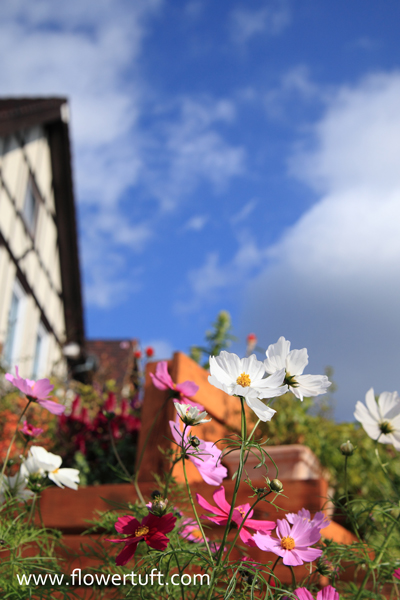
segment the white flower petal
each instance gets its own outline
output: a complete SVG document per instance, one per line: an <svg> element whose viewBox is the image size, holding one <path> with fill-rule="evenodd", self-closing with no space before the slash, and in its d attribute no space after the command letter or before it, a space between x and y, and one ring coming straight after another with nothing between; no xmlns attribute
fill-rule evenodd
<svg viewBox="0 0 400 600"><path fill-rule="evenodd" d="M290 341L285 340L285 339L282 335L276 344L273 344L269 346L266 352L267 359L264 362L265 368L267 373L271 374L278 370L286 367L286 358L289 353L290 349Z"/></svg>
<svg viewBox="0 0 400 600"><path fill-rule="evenodd" d="M271 420L276 411L267 406L260 400L256 398L245 398L246 402L249 407L253 410L259 419L265 422Z"/></svg>
<svg viewBox="0 0 400 600"><path fill-rule="evenodd" d="M354 417L361 423L367 423L370 425L377 425L378 421L374 418L368 410L367 408L362 402L358 401L356 404L355 412L354 413Z"/></svg>
<svg viewBox="0 0 400 600"><path fill-rule="evenodd" d="M372 416L379 422L381 419L381 415L380 417L378 406L376 402L373 388L370 388L366 394L365 399L367 407Z"/></svg>
<svg viewBox="0 0 400 600"><path fill-rule="evenodd" d="M288 355L286 359L286 369L288 373L292 376L301 375L304 369L308 363L308 355L307 350L308 349L304 348L300 350L292 350Z"/></svg>
<svg viewBox="0 0 400 600"><path fill-rule="evenodd" d="M228 366L225 361L221 356L215 357L211 356L209 361L210 365L210 372L211 376L213 376L219 381L227 385L231 384L233 378L228 371Z"/></svg>
<svg viewBox="0 0 400 600"><path fill-rule="evenodd" d="M62 468L48 474L49 479L51 479L57 486L62 488L67 487L76 490L78 489L79 477L79 470L70 468Z"/></svg>
<svg viewBox="0 0 400 600"><path fill-rule="evenodd" d="M331 384L327 376L321 375L298 375L295 379L298 384L297 388L304 396L309 397L313 397L322 394L326 393L327 389Z"/></svg>
<svg viewBox="0 0 400 600"><path fill-rule="evenodd" d="M397 392L389 393L391 392L382 392L379 397L378 403L381 415L385 420L389 420L400 413L400 399Z"/></svg>

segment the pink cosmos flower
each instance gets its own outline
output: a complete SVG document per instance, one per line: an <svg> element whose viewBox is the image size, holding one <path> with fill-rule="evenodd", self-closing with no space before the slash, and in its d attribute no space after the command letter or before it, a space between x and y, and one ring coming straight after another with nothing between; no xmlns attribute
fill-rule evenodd
<svg viewBox="0 0 400 600"><path fill-rule="evenodd" d="M189 397L194 396L200 387L191 381L186 381L180 384L175 384L168 372L168 365L167 361L160 361L157 365L155 374L150 373L154 386L163 391L170 390L171 396L176 399L179 403L184 403L199 408L199 410L204 410L203 406L189 399Z"/></svg>
<svg viewBox="0 0 400 600"><path fill-rule="evenodd" d="M185 518L182 523L183 528L179 531L179 535L188 540L197 543L204 542L203 536L196 521L190 518ZM206 540L209 541L209 539L206 535Z"/></svg>
<svg viewBox="0 0 400 600"><path fill-rule="evenodd" d="M106 540L116 543L124 542L125 546L116 558L116 565L123 566L134 556L139 542L144 541L150 547L159 550L164 550L167 548L169 541L165 534L171 532L175 525L176 517L169 513L160 517L150 514L143 518L141 523L135 518L131 516L124 516L119 518L115 524L115 528L118 533L127 534L127 537L122 539L118 538Z"/></svg>
<svg viewBox="0 0 400 600"><path fill-rule="evenodd" d="M322 550L309 547L319 541L321 536L319 527L310 527L310 523L302 520L296 520L292 528L287 520L277 520L276 532L279 538L277 539L258 531L253 537L255 543L261 550L270 551L283 558L283 564L287 565L296 566L301 565L305 562L310 562L316 559L322 555Z"/></svg>
<svg viewBox="0 0 400 600"><path fill-rule="evenodd" d="M197 501L201 507L210 512L215 516L202 515L204 517L218 525L226 526L231 506L226 500L224 487L222 486L214 492L213 497L216 506L212 506L199 494L196 495ZM247 528L251 529L258 532L261 531L269 538L268 534L275 528L275 523L271 521L267 521L255 520L251 518L253 514L253 510L251 510L240 531L239 535L242 541L248 546L254 547L256 545L251 534ZM239 528L250 508L250 503L235 507L232 516L232 522Z"/></svg>
<svg viewBox="0 0 400 600"><path fill-rule="evenodd" d="M19 376L18 367L15 367L16 373L16 377L8 373L4 377L10 382L31 400L36 402L53 414L60 415L65 411L65 406L59 404L47 399L54 387L48 379L41 379L36 382L32 380L22 378Z"/></svg>
<svg viewBox="0 0 400 600"><path fill-rule="evenodd" d="M23 434L32 437L36 437L41 434L44 430L43 428L35 427L34 426L30 424L25 420L23 426L20 430Z"/></svg>
<svg viewBox="0 0 400 600"><path fill-rule="evenodd" d="M400 568L399 568L395 570L393 574L394 577L400 580Z"/></svg>
<svg viewBox="0 0 400 600"><path fill-rule="evenodd" d="M199 440L199 444L196 448L190 445L189 432L186 428L183 441L184 446L187 450L188 458L198 470L204 481L210 485L220 485L223 479L227 477L228 471L220 462L222 452L211 442ZM182 433L180 433L180 420L178 414L175 421L169 421L171 432L175 442L180 446L182 445Z"/></svg>
<svg viewBox="0 0 400 600"><path fill-rule="evenodd" d="M297 521L301 521L308 524L310 528L316 527L320 530L326 527L330 524L330 521L323 511L317 512L311 520L311 515L309 510L303 508L297 513L289 513L285 515L286 518L292 526Z"/></svg>
<svg viewBox="0 0 400 600"><path fill-rule="evenodd" d="M317 593L316 600L340 600L338 591L329 585ZM314 600L314 598L310 592L305 588L297 588L294 593L299 600Z"/></svg>

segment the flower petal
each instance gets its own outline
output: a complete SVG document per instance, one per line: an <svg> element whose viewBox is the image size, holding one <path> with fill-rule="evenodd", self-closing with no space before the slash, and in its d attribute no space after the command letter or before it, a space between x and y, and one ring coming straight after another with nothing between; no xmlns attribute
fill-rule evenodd
<svg viewBox="0 0 400 600"><path fill-rule="evenodd" d="M126 564L130 559L132 559L135 553L137 548L138 542L134 542L126 545L122 551L120 552L116 558L116 565L118 566L122 566Z"/></svg>
<svg viewBox="0 0 400 600"><path fill-rule="evenodd" d="M292 376L297 376L302 374L304 369L308 363L308 355L307 350L308 349L304 348L300 350L293 350L289 352L286 358L286 369L288 373Z"/></svg>
<svg viewBox="0 0 400 600"><path fill-rule="evenodd" d="M65 406L55 402L49 400L41 399L43 400L38 400L38 404L40 404L43 408L47 409L50 413L54 414L59 415L63 414L66 408Z"/></svg>
<svg viewBox="0 0 400 600"><path fill-rule="evenodd" d="M305 588L297 588L294 592L298 599L301 600L314 600L314 599L310 592Z"/></svg>

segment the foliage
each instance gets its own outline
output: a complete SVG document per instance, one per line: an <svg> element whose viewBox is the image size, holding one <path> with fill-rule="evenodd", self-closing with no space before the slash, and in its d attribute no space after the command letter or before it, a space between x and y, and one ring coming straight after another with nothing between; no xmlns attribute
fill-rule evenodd
<svg viewBox="0 0 400 600"><path fill-rule="evenodd" d="M293 444L305 444L316 454L325 472L330 484L334 489L334 498L336 502L344 494L343 463L342 457L338 449L343 442L350 440L357 450L349 463L348 472L349 485L348 489L351 497L367 497L373 500L381 498L382 494L390 494L391 486L382 470L376 468L375 443L365 433L360 424L356 423L335 423L332 419L319 414L315 414L315 403L310 397L301 402L288 393L276 399L272 405L277 412L271 421L265 424L260 424L260 431L268 437L268 445ZM381 445L380 451L384 462L388 462L388 468L391 478L400 485L400 461L391 460L397 455L393 448Z"/></svg>
<svg viewBox="0 0 400 600"><path fill-rule="evenodd" d="M209 369L209 356L217 356L222 350L226 350L236 338L231 333L231 318L229 312L223 310L218 313L216 320L212 325L213 329L206 332L205 337L207 346L192 346L190 349L190 357L198 363L200 364L203 359L202 365L204 369Z"/></svg>

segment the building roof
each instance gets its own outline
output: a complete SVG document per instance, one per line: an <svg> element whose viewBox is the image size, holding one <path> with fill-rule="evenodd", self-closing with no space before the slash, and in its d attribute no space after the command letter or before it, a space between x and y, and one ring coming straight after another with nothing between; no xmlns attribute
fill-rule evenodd
<svg viewBox="0 0 400 600"><path fill-rule="evenodd" d="M75 206L71 159L71 150L68 121L69 120L68 101L65 97L31 98L6 98L0 99L0 136L6 136L28 128L40 125L44 127L48 134L51 156L54 194L60 258L63 302L64 306L67 342L76 342L83 348L85 339L82 296Z"/></svg>

